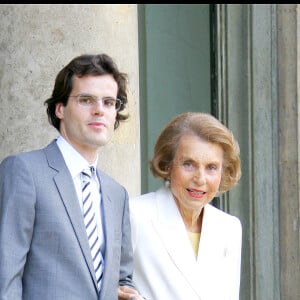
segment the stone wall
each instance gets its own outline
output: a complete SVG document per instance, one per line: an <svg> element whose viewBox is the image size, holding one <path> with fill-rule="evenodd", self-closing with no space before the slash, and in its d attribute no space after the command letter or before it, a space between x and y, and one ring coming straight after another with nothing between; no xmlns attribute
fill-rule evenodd
<svg viewBox="0 0 300 300"><path fill-rule="evenodd" d="M101 53L106 53L113 57L122 71L129 75L129 99L128 112L131 117L116 130L113 140L99 151L99 164L102 169L114 177L126 187L130 195L140 194L139 105L138 72L138 41L137 8L136 4L81 4L36 4L0 5L0 85L0 162L6 155L43 147L59 134L48 122L45 107L42 103L51 95L56 75L73 57L86 53L94 54Z"/></svg>

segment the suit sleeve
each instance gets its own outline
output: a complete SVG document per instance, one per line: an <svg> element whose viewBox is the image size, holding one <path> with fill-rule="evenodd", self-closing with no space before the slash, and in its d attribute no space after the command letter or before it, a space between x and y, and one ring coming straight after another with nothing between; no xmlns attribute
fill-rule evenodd
<svg viewBox="0 0 300 300"><path fill-rule="evenodd" d="M21 160L18 156L12 156L5 159L0 166L0 257L1 261L0 266L0 300L8 300L12 299L17 300L22 299L22 277L26 263L27 254L29 250L33 232L35 213L35 203L36 199L34 181L27 167L25 162Z"/></svg>
<svg viewBox="0 0 300 300"><path fill-rule="evenodd" d="M133 255L131 237L131 230L129 212L128 192L125 189L125 198L123 215L122 228L122 243L121 248L120 271L120 279L119 284L122 285L126 285L135 288L135 287L132 281L133 265Z"/></svg>

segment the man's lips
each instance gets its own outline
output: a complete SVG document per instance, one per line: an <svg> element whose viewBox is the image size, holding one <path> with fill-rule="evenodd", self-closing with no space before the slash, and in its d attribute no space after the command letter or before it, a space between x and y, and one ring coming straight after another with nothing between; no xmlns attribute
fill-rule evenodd
<svg viewBox="0 0 300 300"><path fill-rule="evenodd" d="M106 127L106 124L104 122L96 121L92 121L94 122L89 122L88 125L92 127L97 127L98 128L102 127Z"/></svg>

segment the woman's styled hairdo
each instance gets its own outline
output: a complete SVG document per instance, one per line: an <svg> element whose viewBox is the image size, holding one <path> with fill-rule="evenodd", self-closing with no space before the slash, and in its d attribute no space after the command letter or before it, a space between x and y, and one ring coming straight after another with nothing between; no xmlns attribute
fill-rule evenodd
<svg viewBox="0 0 300 300"><path fill-rule="evenodd" d="M171 165L182 136L191 134L197 136L202 139L209 142L215 143L221 146L223 150L223 155L222 175L219 192L226 192L238 182L241 176L240 156L240 151L238 143L235 139L231 131L217 119L213 116L207 113L197 112L187 112L179 115L172 119L165 127L160 134L154 146L154 154L153 158L150 162L150 168L154 176L166 180L169 178L169 168Z"/></svg>

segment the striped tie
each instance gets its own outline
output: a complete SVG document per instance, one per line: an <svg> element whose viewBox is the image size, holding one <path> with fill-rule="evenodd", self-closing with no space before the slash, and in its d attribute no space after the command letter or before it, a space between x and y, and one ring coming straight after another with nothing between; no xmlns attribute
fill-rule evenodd
<svg viewBox="0 0 300 300"><path fill-rule="evenodd" d="M95 171L92 166L91 168L85 169L82 173L82 181L83 185L82 190L83 208L84 222L86 229L89 244L91 251L92 258L96 276L98 288L100 291L101 281L103 273L102 255L100 249L100 241L98 237L97 230L97 226L95 214L91 193L91 172Z"/></svg>

